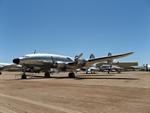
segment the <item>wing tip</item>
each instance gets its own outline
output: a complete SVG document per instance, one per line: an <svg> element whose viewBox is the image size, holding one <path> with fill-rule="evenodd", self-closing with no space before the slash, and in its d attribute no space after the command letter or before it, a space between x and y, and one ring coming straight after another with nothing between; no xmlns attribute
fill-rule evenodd
<svg viewBox="0 0 150 113"><path fill-rule="evenodd" d="M130 52L127 54L134 54L134 52Z"/></svg>

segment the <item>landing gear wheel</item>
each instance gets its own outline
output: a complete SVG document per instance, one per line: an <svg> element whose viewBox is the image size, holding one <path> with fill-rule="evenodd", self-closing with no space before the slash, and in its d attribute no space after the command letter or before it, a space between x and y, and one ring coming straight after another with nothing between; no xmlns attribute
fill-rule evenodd
<svg viewBox="0 0 150 113"><path fill-rule="evenodd" d="M2 73L3 72L0 72L0 76Z"/></svg>
<svg viewBox="0 0 150 113"><path fill-rule="evenodd" d="M50 73L49 72L45 72L45 74L44 78L50 78Z"/></svg>
<svg viewBox="0 0 150 113"><path fill-rule="evenodd" d="M22 74L21 79L26 79L27 78L26 74Z"/></svg>
<svg viewBox="0 0 150 113"><path fill-rule="evenodd" d="M69 73L68 76L70 78L75 78L75 73Z"/></svg>
<svg viewBox="0 0 150 113"><path fill-rule="evenodd" d="M117 70L118 73L121 73L121 70Z"/></svg>

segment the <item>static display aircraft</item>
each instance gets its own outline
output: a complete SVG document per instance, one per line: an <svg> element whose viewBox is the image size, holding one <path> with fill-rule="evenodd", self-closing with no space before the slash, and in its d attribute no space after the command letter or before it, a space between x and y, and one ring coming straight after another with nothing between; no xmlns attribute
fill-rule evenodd
<svg viewBox="0 0 150 113"><path fill-rule="evenodd" d="M150 71L150 65L148 64L146 64L142 66L131 66L133 69L143 71Z"/></svg>
<svg viewBox="0 0 150 113"><path fill-rule="evenodd" d="M121 73L121 71L124 69L118 66L114 65L103 64L105 65L100 66L100 71L103 72L108 72L108 73L112 72L116 72Z"/></svg>
<svg viewBox="0 0 150 113"><path fill-rule="evenodd" d="M107 60L105 63L107 64L101 66L98 68L95 63L94 65L93 65L86 69L86 74L95 74L97 70L98 71L106 72L107 70L108 73L116 71L119 73L121 72L122 68L118 66L112 65L113 63L113 59L109 59L111 60ZM91 59L95 58L95 55L93 54L91 54L89 59ZM112 53L109 52L107 56L112 56Z"/></svg>
<svg viewBox="0 0 150 113"><path fill-rule="evenodd" d="M2 71L21 71L22 67L21 65L17 65L12 63L0 63L0 74L2 74L1 70Z"/></svg>
<svg viewBox="0 0 150 113"><path fill-rule="evenodd" d="M113 59L109 60L108 59L105 65L104 63L101 67L100 65L100 71L104 72L108 72L108 74L111 72L115 72L122 73L120 72L124 69L118 66L114 65L113 64ZM108 56L112 56L112 52L111 54L109 51Z"/></svg>
<svg viewBox="0 0 150 113"><path fill-rule="evenodd" d="M86 69L85 68L86 74L95 74L97 70L98 72L99 70L96 66L96 64L94 64L89 67L85 67ZM93 54L91 54L89 58L89 60L95 59L95 55Z"/></svg>
<svg viewBox="0 0 150 113"><path fill-rule="evenodd" d="M121 58L132 54L134 52L131 52L127 53L115 55L107 56L106 57L94 58L88 60L82 59L81 58L83 54L82 52L80 55L75 55L74 59L70 57L66 56L59 55L53 54L44 54L38 53L25 55L25 56L13 59L13 63L17 64L22 65L23 70L22 79L26 79L26 74L25 74L27 69L29 69L33 71L34 73L34 70L38 70L39 72L43 72L45 73L45 77L48 78L50 77L50 70L52 69L56 69L60 71L64 71L69 72L68 77L71 78L75 78L75 73L77 69L80 69L84 67L88 67L87 68L96 63L108 61L108 60L110 61L114 59Z"/></svg>

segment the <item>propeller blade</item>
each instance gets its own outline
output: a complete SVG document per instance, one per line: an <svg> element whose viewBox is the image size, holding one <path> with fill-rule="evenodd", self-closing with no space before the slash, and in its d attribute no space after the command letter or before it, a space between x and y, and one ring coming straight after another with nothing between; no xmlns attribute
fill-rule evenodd
<svg viewBox="0 0 150 113"><path fill-rule="evenodd" d="M92 53L89 58L90 59L94 59L95 57L94 53L93 55Z"/></svg>
<svg viewBox="0 0 150 113"><path fill-rule="evenodd" d="M78 55L78 59L82 57L83 55L83 53L80 53L79 57Z"/></svg>
<svg viewBox="0 0 150 113"><path fill-rule="evenodd" d="M74 60L77 61L83 56L83 53L79 53L81 54L75 56Z"/></svg>

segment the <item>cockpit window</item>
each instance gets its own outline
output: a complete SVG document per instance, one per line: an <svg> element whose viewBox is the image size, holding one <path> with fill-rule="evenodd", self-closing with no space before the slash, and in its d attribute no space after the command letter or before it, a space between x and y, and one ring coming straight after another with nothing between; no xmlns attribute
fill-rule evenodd
<svg viewBox="0 0 150 113"><path fill-rule="evenodd" d="M67 56L67 61L72 61L72 59L68 57Z"/></svg>

